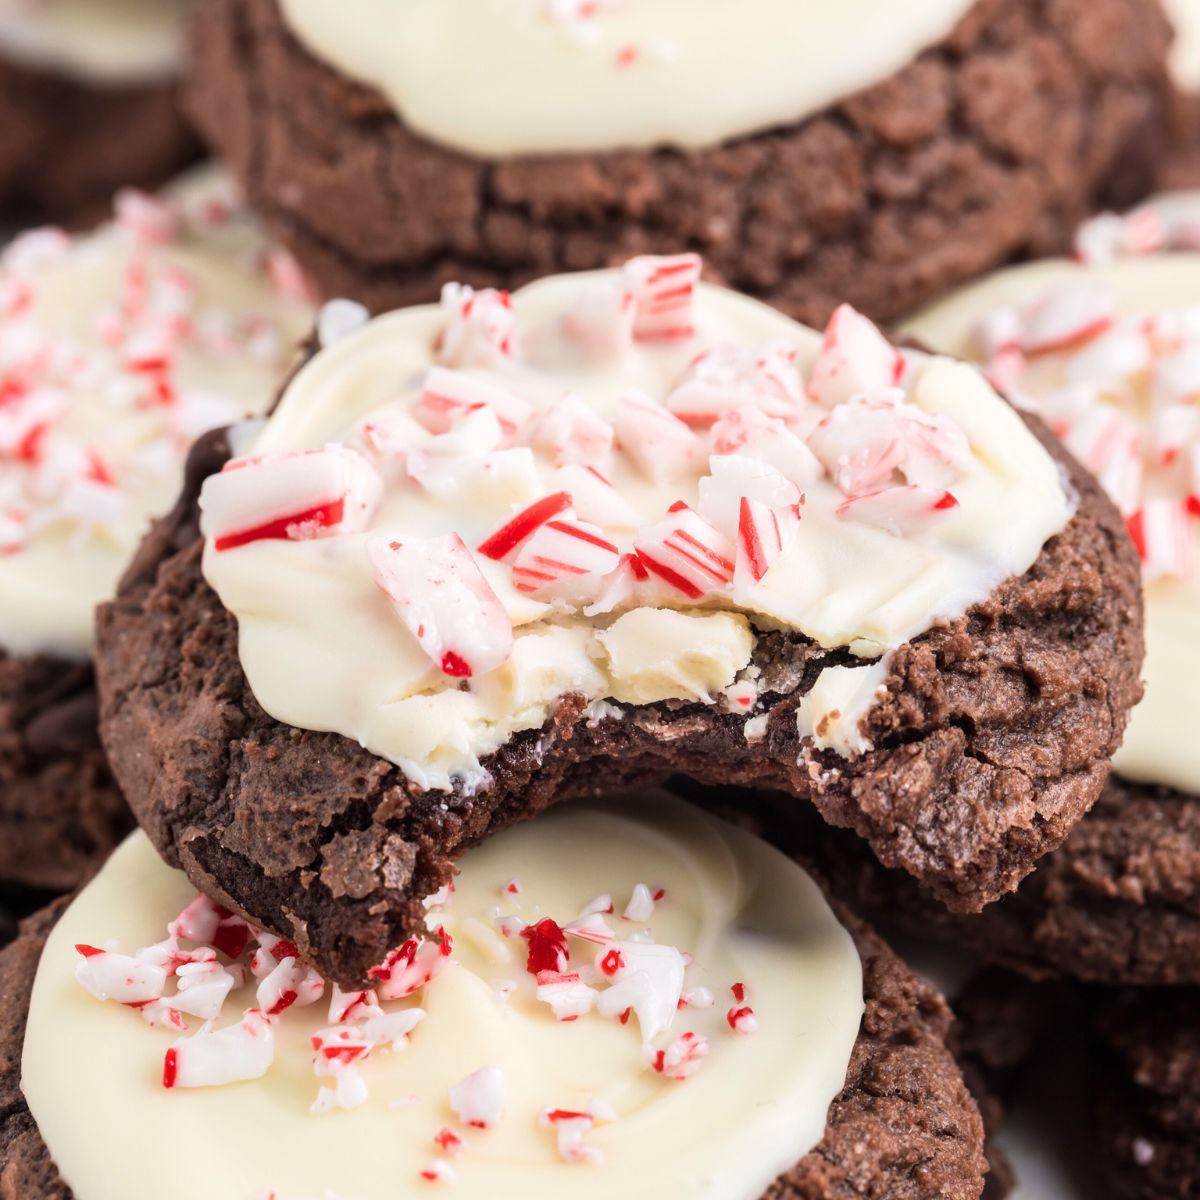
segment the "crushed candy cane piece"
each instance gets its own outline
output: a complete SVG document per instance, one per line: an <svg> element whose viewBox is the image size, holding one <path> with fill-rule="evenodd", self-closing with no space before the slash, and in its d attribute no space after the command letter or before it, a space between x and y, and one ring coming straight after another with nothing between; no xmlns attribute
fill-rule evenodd
<svg viewBox="0 0 1200 1200"><path fill-rule="evenodd" d="M563 927L565 933L576 938L599 945L604 945L612 941L616 937L600 912L594 912L586 914Z"/></svg>
<svg viewBox="0 0 1200 1200"><path fill-rule="evenodd" d="M515 551L547 521L571 508L571 497L567 491L559 491L541 498L515 515L479 545L478 552L485 557L497 561L502 561Z"/></svg>
<svg viewBox="0 0 1200 1200"><path fill-rule="evenodd" d="M700 463L704 450L704 442L686 424L650 398L632 391L619 398L613 422L617 443L645 478L654 483L670 483L683 478Z"/></svg>
<svg viewBox="0 0 1200 1200"><path fill-rule="evenodd" d="M838 507L837 516L873 526L899 537L908 536L922 531L933 521L946 515L959 506L956 498L948 491L911 485L904 485L870 492L849 498Z"/></svg>
<svg viewBox="0 0 1200 1200"><path fill-rule="evenodd" d="M1144 579L1148 582L1165 577L1187 578L1194 568L1193 541L1189 516L1186 506L1174 500L1163 498L1147 498L1142 507L1128 522L1129 530L1142 558Z"/></svg>
<svg viewBox="0 0 1200 1200"><path fill-rule="evenodd" d="M418 420L431 432L437 434L446 433L471 412L484 407L491 411L507 436L512 436L529 420L534 408L527 400L481 377L464 371L434 366L427 374L417 403L413 411Z"/></svg>
<svg viewBox="0 0 1200 1200"><path fill-rule="evenodd" d="M315 971L300 964L296 958L286 957L260 982L256 994L257 1006L268 1016L278 1015L294 1004L302 1006L316 1002L324 994L324 981Z"/></svg>
<svg viewBox="0 0 1200 1200"><path fill-rule="evenodd" d="M492 1066L485 1066L472 1073L451 1088L449 1094L449 1104L461 1122L473 1128L486 1129L494 1127L502 1117L505 1099L505 1084L502 1069Z"/></svg>
<svg viewBox="0 0 1200 1200"><path fill-rule="evenodd" d="M580 601L595 595L603 578L619 564L620 552L598 526L579 520L569 511L541 525L522 547L513 565L513 583L517 590L537 596Z"/></svg>
<svg viewBox="0 0 1200 1200"><path fill-rule="evenodd" d="M695 359L682 380L666 397L666 406L671 413L690 424L711 425L732 410L753 407L769 418L793 419L802 411L804 403L803 385L795 348L782 343L773 343L758 350L750 350L723 343Z"/></svg>
<svg viewBox="0 0 1200 1200"><path fill-rule="evenodd" d="M634 887L629 901L622 915L624 920L639 923L647 923L652 918L655 906L652 890L643 883L638 883Z"/></svg>
<svg viewBox="0 0 1200 1200"><path fill-rule="evenodd" d="M379 1003L375 991L370 989L343 991L335 982L332 987L328 1019L331 1025L339 1025L384 1015Z"/></svg>
<svg viewBox="0 0 1200 1200"><path fill-rule="evenodd" d="M567 393L554 403L542 414L532 432L530 440L533 446L550 454L557 467L572 465L601 468L606 464L611 454L615 435L612 425L595 412L591 406L578 395Z"/></svg>
<svg viewBox="0 0 1200 1200"><path fill-rule="evenodd" d="M260 1078L268 1071L274 1058L275 1037L273 1021L258 1009L248 1009L238 1024L218 1031L202 1030L173 1044L164 1056L163 1083L164 1088L189 1088L213 1086Z"/></svg>
<svg viewBox="0 0 1200 1200"><path fill-rule="evenodd" d="M1098 336L1111 328L1116 318L1116 300L1106 289L1085 283L1061 288L1040 298L1023 311L1018 341L1019 347L1026 355L1037 355L1060 351L1079 345Z"/></svg>
<svg viewBox="0 0 1200 1200"><path fill-rule="evenodd" d="M559 1155L566 1162L598 1166L603 1160L602 1152L596 1147L587 1144L585 1139L592 1130L596 1119L591 1113L552 1108L546 1108L540 1115L539 1121L543 1128L554 1130Z"/></svg>
<svg viewBox="0 0 1200 1200"><path fill-rule="evenodd" d="M634 546L638 559L647 571L687 598L695 600L727 589L734 576L736 548L706 520L687 505L674 505L663 519L642 529L635 538Z"/></svg>
<svg viewBox="0 0 1200 1200"><path fill-rule="evenodd" d="M713 454L750 457L774 469L802 489L812 485L822 476L823 467L806 443L780 419L765 416L755 408L744 408L725 412L710 429L710 444Z"/></svg>
<svg viewBox="0 0 1200 1200"><path fill-rule="evenodd" d="M684 339L692 336L695 330L695 294L701 271L701 260L697 254L684 254L671 257L644 256L627 261L623 269L624 286L634 299L633 337L640 340Z"/></svg>
<svg viewBox="0 0 1200 1200"><path fill-rule="evenodd" d="M333 445L316 450L300 452L278 452L245 459L233 459L219 472L206 480L200 494L201 529L217 551L228 551L261 539L301 540L366 529L383 487L377 471L363 456L345 447Z"/></svg>
<svg viewBox="0 0 1200 1200"><path fill-rule="evenodd" d="M445 676L468 678L489 672L508 660L513 644L512 624L504 608L460 537L453 533L441 538L415 539L404 542L385 536L373 536L366 545L376 581L402 622L432 662Z"/></svg>
<svg viewBox="0 0 1200 1200"><path fill-rule="evenodd" d="M125 1005L145 1004L162 998L168 974L162 967L147 963L137 958L84 944L75 946L81 957L75 968L75 979L89 994L102 1001L112 1000Z"/></svg>
<svg viewBox="0 0 1200 1200"><path fill-rule="evenodd" d="M844 303L835 310L826 328L822 347L810 371L809 393L823 407L830 409L859 395L895 386L901 380L905 365L903 356L870 321Z"/></svg>
<svg viewBox="0 0 1200 1200"><path fill-rule="evenodd" d="M629 1009L637 1016L644 1042L649 1042L669 1029L675 1018L683 989L686 966L683 954L673 946L631 940L620 942L600 956L601 970L607 974L603 965L608 955L619 955L619 963L612 975L613 985L599 995L596 1006L602 1017L619 1017Z"/></svg>
<svg viewBox="0 0 1200 1200"><path fill-rule="evenodd" d="M775 563L794 542L801 520L796 506L774 507L748 496L742 498L738 525L735 567L735 597L739 595L743 586L757 584ZM751 705L757 695L751 684L753 694L748 701Z"/></svg>
<svg viewBox="0 0 1200 1200"><path fill-rule="evenodd" d="M655 1050L647 1046L647 1058L654 1071L672 1080L681 1081L688 1079L699 1070L710 1049L708 1039L693 1032L686 1032L675 1039L664 1049Z"/></svg>
<svg viewBox="0 0 1200 1200"><path fill-rule="evenodd" d="M569 960L569 953L566 936L562 928L552 918L544 918L535 924L521 928L520 935L529 943L526 968L530 974L537 976L543 973L559 974L566 971Z"/></svg>
<svg viewBox="0 0 1200 1200"><path fill-rule="evenodd" d="M515 323L508 293L489 288L478 292L466 285L448 282L442 290L441 305L448 318L438 346L439 362L448 367L496 367L515 356Z"/></svg>
<svg viewBox="0 0 1200 1200"><path fill-rule="evenodd" d="M606 477L593 467L570 464L557 470L552 477L552 486L557 490L569 493L576 516L607 529L635 529L640 523L639 514Z"/></svg>
<svg viewBox="0 0 1200 1200"><path fill-rule="evenodd" d="M579 972L556 973L547 971L537 974L536 1000L549 1005L556 1020L567 1022L575 1020L591 1011L598 995L597 990L583 982Z"/></svg>
<svg viewBox="0 0 1200 1200"><path fill-rule="evenodd" d="M379 981L381 995L388 1000L402 999L413 994L440 973L452 951L452 940L443 929L430 939L410 938L398 948L389 953L381 964L370 969L368 975L370 979Z"/></svg>
<svg viewBox="0 0 1200 1200"><path fill-rule="evenodd" d="M429 1182L452 1184L457 1182L457 1174L451 1164L440 1158L431 1159L419 1172L419 1177Z"/></svg>

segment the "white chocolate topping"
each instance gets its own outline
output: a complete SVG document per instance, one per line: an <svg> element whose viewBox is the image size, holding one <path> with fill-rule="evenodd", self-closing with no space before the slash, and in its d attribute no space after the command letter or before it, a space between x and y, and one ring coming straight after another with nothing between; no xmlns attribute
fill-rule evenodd
<svg viewBox="0 0 1200 1200"><path fill-rule="evenodd" d="M615 1195L670 1196L678 1200L757 1200L776 1176L794 1166L822 1137L829 1104L842 1087L863 1011L861 966L853 942L800 867L756 838L661 795L641 795L594 806L566 806L499 835L463 857L456 893L431 918L455 939L448 965L409 999L382 1003L388 1018L420 1007L424 1015L393 1054L378 1049L360 1065L362 1091L353 1110L310 1114L314 1093L312 1036L329 1024L330 996L272 1017L274 1055L261 1077L230 1085L163 1088L164 1053L197 1037L198 1020L183 1039L83 990L71 976L84 965L74 947L116 938L126 955L161 938L164 926L194 895L182 874L165 867L140 832L127 841L53 928L39 967L24 1044L23 1087L41 1135L77 1200L127 1200L133 1171L140 1193L182 1200L292 1200L329 1195L371 1200L423 1193L422 1175L440 1160L457 1179L453 1194L466 1200L506 1196L600 1200ZM637 1015L624 1023L595 1009L572 1021L558 1021L526 971L527 940L497 932L496 913L567 921L602 893L611 895L616 912L591 918L596 928L610 928L629 954L683 950L695 956L683 973L687 1007L674 1009L651 1046L667 1047L687 1031L708 1042L696 1073L680 1081L655 1072L644 1051ZM546 1128L538 1117L547 1108L583 1113L600 1113L570 1162L571 1130ZM570 967L592 979L606 946L569 936ZM752 1006L756 1030L732 1028L741 1006ZM235 991L226 1007L234 1014L253 1001L253 979L244 999ZM632 940L649 924L655 943ZM471 1115L488 1121L486 1130L465 1125Z"/></svg>
<svg viewBox="0 0 1200 1200"><path fill-rule="evenodd" d="M299 371L252 450L259 456L208 480L202 498L205 576L238 620L241 663L257 699L273 717L297 727L340 732L396 763L424 787L447 788L456 776L480 783L479 761L520 731L539 728L567 693L642 703L675 698L728 704L727 689L752 685L754 630L783 628L871 660L986 597L1003 578L1024 572L1071 514L1057 468L1014 413L970 366L896 351L853 310L839 309L825 340L766 307L723 290L701 285L670 336L661 334L625 288L649 260L636 260L625 271L557 277L526 288L511 299L450 291L444 305L392 313L340 338Z"/></svg>
<svg viewBox="0 0 1200 1200"><path fill-rule="evenodd" d="M98 86L118 86L174 77L180 66L183 17L191 0L0 0L0 53L39 68L68 74Z"/></svg>
<svg viewBox="0 0 1200 1200"><path fill-rule="evenodd" d="M1168 16L1175 29L1175 38L1171 51L1169 63L1173 79L1180 88L1186 91L1200 91L1200 0L1163 0Z"/></svg>
<svg viewBox="0 0 1200 1200"><path fill-rule="evenodd" d="M1144 699L1135 710L1114 766L1126 778L1200 793L1200 747L1193 729L1200 674L1200 531L1193 496L1200 493L1196 423L1200 416L1200 253L1173 253L1088 266L1060 259L1004 271L915 316L907 329L937 348L966 356L987 357L978 330L998 314L1029 312L1048 297L1042 313L1067 312L1067 323L1103 319L1106 312L1117 320L1106 331L1059 352L1034 356L1029 363L1009 365L1011 387L1034 411L1042 411L1071 448L1106 484L1141 540L1144 560L1147 650Z"/></svg>
<svg viewBox="0 0 1200 1200"><path fill-rule="evenodd" d="M80 657L90 649L94 605L108 598L152 517L167 511L177 494L187 447L203 431L267 410L312 318L313 305L296 293L300 285L290 259L269 248L224 175L208 169L188 177L160 201L131 192L119 198L117 219L93 233L72 237L53 229L18 236L0 260L0 646L17 653L44 651Z"/></svg>
<svg viewBox="0 0 1200 1200"><path fill-rule="evenodd" d="M351 78L380 88L409 126L431 140L483 158L656 146L702 147L796 122L894 74L952 31L973 0L914 0L904 5L865 0L708 0L699 7L691 0L348 0L280 0L289 27L307 48Z"/></svg>

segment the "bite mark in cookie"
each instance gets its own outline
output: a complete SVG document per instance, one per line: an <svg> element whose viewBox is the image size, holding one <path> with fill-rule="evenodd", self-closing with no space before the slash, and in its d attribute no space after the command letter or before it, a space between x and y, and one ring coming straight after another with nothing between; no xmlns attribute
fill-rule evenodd
<svg viewBox="0 0 1200 1200"><path fill-rule="evenodd" d="M478 838L559 798L684 770L701 779L782 786L869 839L879 856L930 882L951 905L974 909L1012 886L1091 804L1134 692L1139 636L1134 549L1094 484L1070 465L1065 485L1053 458L977 375L960 365L895 348L849 309L820 337L755 304L712 289L684 290L686 336L639 337L630 276L612 274L551 280L515 298L450 290L445 306L382 317L324 349L295 378L251 459L207 480L205 570L227 603L200 584L195 528L194 495L148 541L117 602L101 614L105 741L155 843L207 892L291 938L342 982L351 983L420 919L419 898L446 883L454 857ZM340 532L328 488L352 452L379 484L369 532ZM269 504L236 505L253 472L271 484ZM761 505L760 545L749 554L743 514ZM577 541L600 568L562 571ZM896 509L862 517L851 502L868 495ZM341 494L340 522L355 514L368 491ZM876 670L852 696L841 681ZM842 417L861 413L861 440ZM447 588L470 603L438 604Z"/></svg>

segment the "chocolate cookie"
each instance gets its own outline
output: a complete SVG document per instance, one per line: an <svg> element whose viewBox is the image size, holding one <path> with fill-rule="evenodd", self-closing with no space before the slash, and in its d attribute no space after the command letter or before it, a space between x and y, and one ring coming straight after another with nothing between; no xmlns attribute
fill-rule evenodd
<svg viewBox="0 0 1200 1200"><path fill-rule="evenodd" d="M763 1200L825 1200L878 1194L902 1200L972 1200L980 1195L985 1171L982 1122L945 1041L952 1018L941 996L917 980L873 932L851 918L846 920L862 960L866 1009L843 1089L830 1107L822 1143L768 1189ZM60 1177L22 1095L20 1083L21 1050L34 976L45 940L63 908L61 901L27 921L17 942L0 954L0 1171L0 1200L70 1200L72 1193Z"/></svg>
<svg viewBox="0 0 1200 1200"><path fill-rule="evenodd" d="M113 587L151 518L169 509L178 489L189 440L204 429L257 410L290 366L313 309L300 298L280 296L268 275L269 249L246 214L228 177L206 167L179 179L159 197L128 194L117 201L116 219L76 237L46 227L17 236L0 257L0 287L14 300L3 316L7 336L0 372L7 424L0 441L0 804L0 882L56 890L75 888L106 856L134 823L106 764L96 727L98 706L89 654L94 603Z"/></svg>
<svg viewBox="0 0 1200 1200"><path fill-rule="evenodd" d="M1169 103L1165 69L1167 29L1158 8L1136 0L978 0L948 36L894 75L799 122L703 148L537 154L490 161L445 148L409 129L383 94L340 74L294 38L276 0L213 0L196 8L187 85L187 106L208 140L230 161L254 202L328 295L351 295L378 310L432 299L448 279L513 286L548 273L609 265L636 253L695 248L704 254L714 277L813 323L823 322L838 301L848 301L877 319L890 319L951 286L1013 257L1062 249L1080 218L1100 205L1128 203L1153 186L1165 147ZM853 50L838 48L831 57L853 61Z"/></svg>
<svg viewBox="0 0 1200 1200"><path fill-rule="evenodd" d="M134 824L105 761L96 726L97 702L91 665L46 656L14 656L0 654L0 881L62 891L78 885L111 851Z"/></svg>
<svg viewBox="0 0 1200 1200"><path fill-rule="evenodd" d="M1197 992L1189 988L1122 993L1103 1004L1098 1023L1100 1036L1108 1054L1101 1062L1102 1079L1095 1099L1099 1148L1110 1165L1111 1177L1121 1195L1139 1200L1175 1200L1196 1195L1200 1184L1200 1042L1195 1017Z"/></svg>
<svg viewBox="0 0 1200 1200"><path fill-rule="evenodd" d="M829 870L841 894L851 897L868 912L885 914L913 932L940 936L1036 978L1064 977L1109 984L1172 985L1200 983L1200 888L1196 885L1200 863L1200 801L1193 795L1128 783L1112 776L1095 806L1058 850L1047 856L1015 892L976 915L952 914L901 872L883 870L852 838L814 826L812 833L839 865Z"/></svg>
<svg viewBox="0 0 1200 1200"><path fill-rule="evenodd" d="M204 891L287 936L334 978L353 982L424 917L421 900L450 879L457 855L490 832L565 798L684 773L707 782L782 787L815 804L827 820L854 828L880 856L925 879L943 901L959 909L976 909L1009 889L1067 834L1099 790L1137 684L1140 632L1136 557L1113 508L1095 483L1034 424L1079 496L1075 515L1024 576L1010 579L988 601L901 647L890 662L886 697L869 710L862 731L877 748L848 761L827 750L801 761L796 711L823 666L849 661L796 635L764 634L755 653L763 681L764 740L748 741L742 717L699 704L616 705L599 715L567 696L544 728L517 736L483 762L494 785L425 792L395 767L340 735L297 730L267 716L251 691L238 659L237 624L203 580L194 490L148 538L117 595L98 615L102 735L117 776L159 851ZM219 457L193 461L193 479L218 466Z"/></svg>
<svg viewBox="0 0 1200 1200"><path fill-rule="evenodd" d="M180 113L178 87L174 82L158 82L126 87L94 87L49 70L39 69L0 54L0 103L6 116L0 134L0 211L6 220L53 221L79 226L104 217L114 192L122 187L156 188L200 156L201 147Z"/></svg>

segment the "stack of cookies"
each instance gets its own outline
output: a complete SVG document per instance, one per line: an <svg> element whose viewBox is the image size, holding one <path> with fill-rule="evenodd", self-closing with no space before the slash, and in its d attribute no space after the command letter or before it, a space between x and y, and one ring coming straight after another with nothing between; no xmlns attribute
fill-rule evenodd
<svg viewBox="0 0 1200 1200"><path fill-rule="evenodd" d="M1092 1122L1065 1153L1102 1164L1092 1196L1200 1196L1200 1043L1189 1020L1200 940L1200 760L1188 734L1200 622L1200 195L1157 190L1187 177L1193 48L1156 0L919 0L914 4L643 0L202 0L0 0L0 86L14 86L12 143L0 133L0 207L74 224L15 229L0 259L0 946L0 1200L382 1200L411 1195L816 1200L1076 1196L1010 1169L991 1140L1065 1012L1097 1072L1071 1077L1067 1104ZM195 153L185 117L217 158L147 192Z"/></svg>

